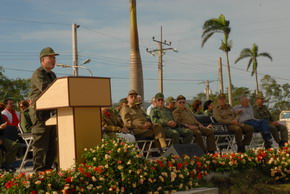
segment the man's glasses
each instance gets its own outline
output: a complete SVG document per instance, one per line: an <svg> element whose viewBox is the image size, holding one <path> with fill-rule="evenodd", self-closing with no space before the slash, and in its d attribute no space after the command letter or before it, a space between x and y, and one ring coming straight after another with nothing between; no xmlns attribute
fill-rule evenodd
<svg viewBox="0 0 290 194"><path fill-rule="evenodd" d="M164 101L164 99L159 99L156 101Z"/></svg>
<svg viewBox="0 0 290 194"><path fill-rule="evenodd" d="M183 101L180 101L177 103L181 104L185 104L187 102Z"/></svg>

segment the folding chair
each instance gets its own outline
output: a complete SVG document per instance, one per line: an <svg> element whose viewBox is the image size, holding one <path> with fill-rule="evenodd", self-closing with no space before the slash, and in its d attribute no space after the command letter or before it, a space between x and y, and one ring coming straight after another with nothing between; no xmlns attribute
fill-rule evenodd
<svg viewBox="0 0 290 194"><path fill-rule="evenodd" d="M23 156L21 164L19 168L19 172L21 172L22 168L24 167L27 162L32 161L32 159L27 159L27 157L29 152L33 152L32 146L33 142L33 138L32 133L24 133L19 123L18 127L20 132L19 136L25 141L26 146L26 150L24 156Z"/></svg>

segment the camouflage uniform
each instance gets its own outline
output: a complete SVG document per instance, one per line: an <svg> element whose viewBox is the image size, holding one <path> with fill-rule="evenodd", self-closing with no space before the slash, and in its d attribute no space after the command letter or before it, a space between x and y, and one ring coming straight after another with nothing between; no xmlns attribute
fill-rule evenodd
<svg viewBox="0 0 290 194"><path fill-rule="evenodd" d="M163 126L164 132L166 137L171 138L172 138L172 144L179 144L180 138L180 134L183 138L184 136L183 143L185 144L189 144L192 142L193 136L193 132L189 129L187 129L177 125L176 126L174 129L166 124L170 121L174 121L174 119L172 113L169 109L164 107L160 108L161 107L156 107L151 110L151 114L150 115L152 123L158 123Z"/></svg>
<svg viewBox="0 0 290 194"><path fill-rule="evenodd" d="M227 124L227 127L228 131L232 132L235 134L235 138L238 147L249 145L251 142L254 129L252 126L244 124L245 123L231 124L231 121L236 120L238 121L239 120L239 116L235 114L235 112L232 107L228 104L226 104L225 107L223 107L219 105L216 106L213 111L213 116L216 120L218 122L225 124ZM243 134L245 134L244 138L242 139Z"/></svg>
<svg viewBox="0 0 290 194"><path fill-rule="evenodd" d="M280 144L283 143L288 142L288 132L287 127L281 124L279 124L276 126L275 126L270 123L275 121L274 120L271 114L266 106L264 105L261 107L256 106L258 105L254 105L253 108L253 110L255 118L259 119L263 119L267 121L270 129L270 131L275 141ZM280 138L278 130L279 132L280 130L281 137L282 138Z"/></svg>
<svg viewBox="0 0 290 194"><path fill-rule="evenodd" d="M198 127L198 129L196 129L192 130L193 134L195 137L195 143L198 143L203 150L206 151L206 150L210 152L216 151L216 147L214 135L213 130L212 130L208 128L202 128ZM179 124L183 125L183 126L187 127L187 125L193 125L197 126L201 125L196 119L192 113L191 111L186 108L182 109L180 108L176 108L173 112L173 116L175 121ZM203 142L202 135L208 136L207 137L207 150Z"/></svg>

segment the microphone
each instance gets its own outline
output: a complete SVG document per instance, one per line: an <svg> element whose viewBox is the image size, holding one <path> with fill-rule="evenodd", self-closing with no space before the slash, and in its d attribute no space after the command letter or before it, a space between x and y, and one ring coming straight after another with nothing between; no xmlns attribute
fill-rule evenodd
<svg viewBox="0 0 290 194"><path fill-rule="evenodd" d="M56 66L63 67L64 68L68 67L72 67L72 66L64 64L56 64Z"/></svg>

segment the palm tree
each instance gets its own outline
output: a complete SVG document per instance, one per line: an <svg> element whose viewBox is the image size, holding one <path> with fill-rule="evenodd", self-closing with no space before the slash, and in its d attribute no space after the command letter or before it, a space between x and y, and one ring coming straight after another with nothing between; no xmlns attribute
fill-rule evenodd
<svg viewBox="0 0 290 194"><path fill-rule="evenodd" d="M235 64L242 59L247 58L249 57L249 61L248 63L247 70L249 69L252 64L252 70L251 75L252 77L255 73L256 83L256 95L260 94L259 93L259 88L258 81L257 70L258 64L257 57L261 57L260 56L269 58L272 62L272 58L270 54L266 52L260 53L258 53L258 47L254 42L252 49L249 48L245 48L241 51L240 56L236 59Z"/></svg>
<svg viewBox="0 0 290 194"><path fill-rule="evenodd" d="M228 53L231 49L232 45L232 41L228 40L231 29L229 25L230 25L230 21L225 19L225 17L222 13L218 18L213 18L206 21L205 22L203 26L202 43L202 48L206 42L213 34L218 33L223 33L225 38L221 40L221 45L219 49L225 52L226 53L226 57L228 73L228 92L229 102L232 106L233 99L232 101L232 84L231 80L230 67Z"/></svg>
<svg viewBox="0 0 290 194"><path fill-rule="evenodd" d="M139 42L137 25L136 8L136 0L129 0L130 16L130 67L130 88L135 90L139 93L142 98L143 99L144 99L143 78L143 74L142 65L139 47Z"/></svg>

